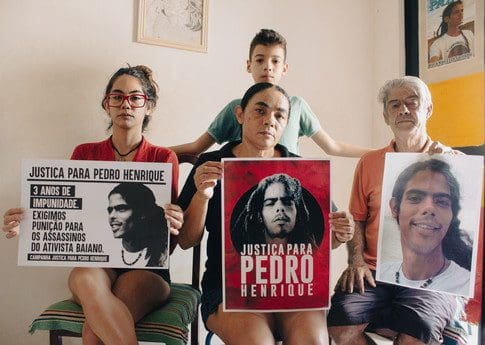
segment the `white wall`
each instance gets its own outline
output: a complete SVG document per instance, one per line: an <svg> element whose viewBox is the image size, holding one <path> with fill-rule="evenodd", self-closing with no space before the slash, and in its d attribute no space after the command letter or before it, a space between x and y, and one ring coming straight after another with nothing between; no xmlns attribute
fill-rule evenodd
<svg viewBox="0 0 485 345"><path fill-rule="evenodd" d="M252 82L245 69L249 41L260 28L274 28L288 39L289 74L282 83L289 93L304 96L318 116L325 129L335 138L357 144L376 147L385 145L389 139L389 132L382 124L381 111L376 102L377 90L382 81L399 75L403 72L402 0L344 0L340 1L320 0L283 1L275 0L211 0L209 14L209 50L207 54L135 43L136 1L98 0L1 0L0 5L0 79L4 85L0 94L0 155L2 162L0 173L1 198L0 212L20 203L20 158L67 158L75 145L82 142L100 140L107 136L104 130L106 123L100 102L107 79L114 71L125 64L145 64L152 67L161 88L161 100L147 136L152 143L169 146L190 140L202 133L220 108L231 99L241 96ZM44 331L32 336L27 335L27 327L35 315L52 301L70 296L66 284L69 269L16 267L17 240L0 239L1 262L0 267L0 344L47 344L47 335ZM332 198L342 208L346 208L356 159L332 158ZM332 257L332 285L345 263L345 249L339 249ZM308 157L323 157L323 152L306 138L302 143L302 154ZM177 255L172 262L175 271L183 269L183 256Z"/></svg>

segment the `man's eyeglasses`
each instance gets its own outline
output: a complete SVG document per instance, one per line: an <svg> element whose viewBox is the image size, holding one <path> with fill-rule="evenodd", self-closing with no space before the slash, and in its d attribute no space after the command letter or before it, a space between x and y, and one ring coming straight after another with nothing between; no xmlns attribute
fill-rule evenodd
<svg viewBox="0 0 485 345"><path fill-rule="evenodd" d="M132 94L126 95L117 93L107 94L105 98L108 107L120 107L126 99L132 108L139 108L144 107L148 98L145 94Z"/></svg>

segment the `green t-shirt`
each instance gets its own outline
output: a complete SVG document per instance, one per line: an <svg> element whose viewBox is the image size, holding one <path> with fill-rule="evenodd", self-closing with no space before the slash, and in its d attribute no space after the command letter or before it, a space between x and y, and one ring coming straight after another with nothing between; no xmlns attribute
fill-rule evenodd
<svg viewBox="0 0 485 345"><path fill-rule="evenodd" d="M298 141L299 137L304 136L310 137L322 128L318 119L304 99L297 96L290 97L291 105L291 110L287 126L279 142L282 145L288 148L289 151L295 154L299 154L299 148ZM210 125L207 131L215 140L219 144L229 141L241 140L241 127L236 118L234 111L235 107L240 104L241 99L235 99L225 106L222 110L216 117Z"/></svg>

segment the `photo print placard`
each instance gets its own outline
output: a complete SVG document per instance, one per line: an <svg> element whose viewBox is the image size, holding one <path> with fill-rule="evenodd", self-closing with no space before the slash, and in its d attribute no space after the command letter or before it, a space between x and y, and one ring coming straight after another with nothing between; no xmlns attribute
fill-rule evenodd
<svg viewBox="0 0 485 345"><path fill-rule="evenodd" d="M171 201L171 192L172 168L170 163L149 163L55 160L22 160L22 196L21 205L26 210L24 219L21 223L18 256L18 264L32 266L69 266L137 268L143 267L158 268L169 268L169 233L162 206Z"/></svg>
<svg viewBox="0 0 485 345"><path fill-rule="evenodd" d="M322 309L329 307L329 280L330 234L328 219L330 204L330 164L328 160L291 159L223 159L224 171L222 182L223 204L223 293L224 309L234 311L258 311L262 312Z"/></svg>

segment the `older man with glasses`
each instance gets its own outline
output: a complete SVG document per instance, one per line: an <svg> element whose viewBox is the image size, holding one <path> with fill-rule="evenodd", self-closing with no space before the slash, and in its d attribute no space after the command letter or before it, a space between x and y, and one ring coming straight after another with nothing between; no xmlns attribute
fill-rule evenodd
<svg viewBox="0 0 485 345"><path fill-rule="evenodd" d="M374 344L363 331L375 331L384 329L395 338L395 344L441 344L443 329L452 320L458 305L454 296L425 290L418 290L374 281L375 274L383 173L386 152L423 152L438 153L446 150L443 146L431 140L427 133L426 124L432 113L433 106L430 92L426 84L417 77L406 76L385 83L380 93L380 100L383 105L384 120L395 136L388 146L365 154L360 160L356 169L350 203L350 210L355 220L355 233L353 239L347 243L349 254L348 266L341 275L332 298L332 306L328 316L329 333L337 344Z"/></svg>

